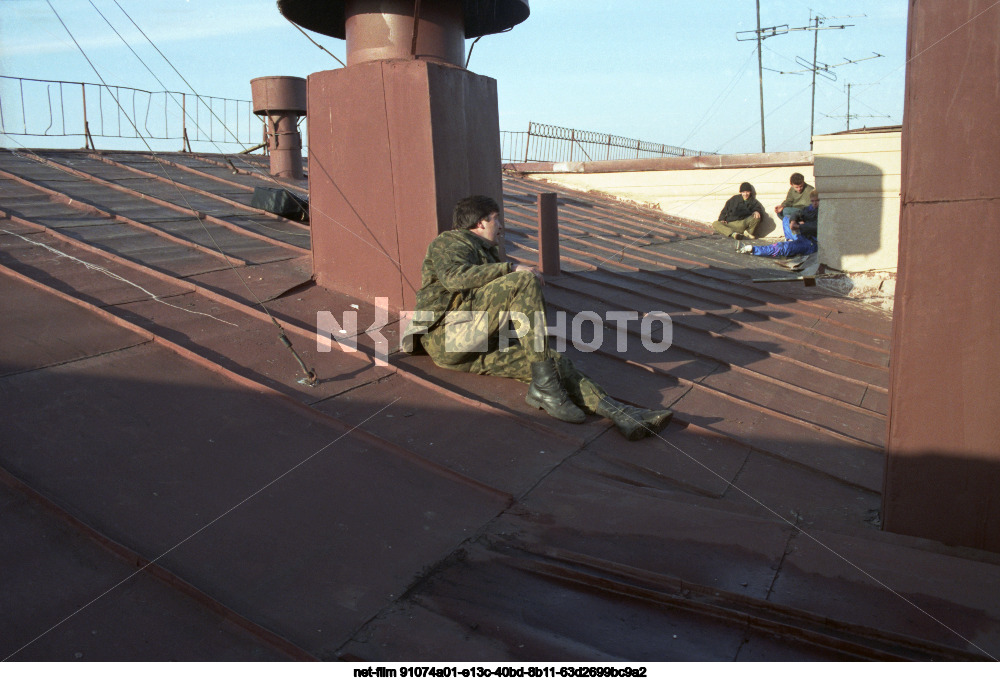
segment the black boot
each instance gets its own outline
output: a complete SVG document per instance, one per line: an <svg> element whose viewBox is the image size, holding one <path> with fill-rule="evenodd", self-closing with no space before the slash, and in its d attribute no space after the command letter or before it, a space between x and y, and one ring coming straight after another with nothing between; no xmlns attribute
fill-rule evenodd
<svg viewBox="0 0 1000 681"><path fill-rule="evenodd" d="M620 432L630 441L635 441L660 432L671 420L673 413L669 409L655 410L645 409L625 404L605 395L596 409L596 413L601 416L612 420Z"/></svg>
<svg viewBox="0 0 1000 681"><path fill-rule="evenodd" d="M560 420L573 423L582 423L585 419L585 414L570 399L559 377L554 360L551 358L531 364L532 380L526 398L526 402L534 407L543 409L552 416Z"/></svg>

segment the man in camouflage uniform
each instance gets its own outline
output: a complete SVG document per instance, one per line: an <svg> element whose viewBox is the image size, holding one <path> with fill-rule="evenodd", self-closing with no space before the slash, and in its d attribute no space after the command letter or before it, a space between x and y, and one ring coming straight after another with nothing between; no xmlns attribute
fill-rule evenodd
<svg viewBox="0 0 1000 681"><path fill-rule="evenodd" d="M416 298L416 311L404 335L404 349L408 351L415 335L437 366L454 370L514 378L530 384L525 401L563 421L581 423L588 412L610 418L627 438L634 441L658 432L671 420L671 410L645 410L613 400L599 385L576 369L571 361L548 347L541 274L534 268L500 259L498 244L504 233L497 202L486 196L473 196L460 200L454 210L453 229L437 236L429 246L422 267L421 287ZM511 320L517 328L516 335L508 332Z"/></svg>

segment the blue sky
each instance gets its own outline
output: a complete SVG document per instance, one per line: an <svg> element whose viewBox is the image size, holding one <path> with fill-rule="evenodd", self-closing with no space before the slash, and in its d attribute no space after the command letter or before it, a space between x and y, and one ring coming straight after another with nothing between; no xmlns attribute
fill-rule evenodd
<svg viewBox="0 0 1000 681"><path fill-rule="evenodd" d="M674 0L532 0L530 19L507 33L484 37L474 48L469 69L497 79L501 130L522 131L533 121L708 151L728 153L760 152L760 111L755 42L737 42L735 33L756 28L755 0L719 0L709 3ZM251 78L272 75L303 76L340 65L309 42L278 13L274 0L117 0L199 94L249 100ZM820 31L817 60L831 65L881 54L886 56L833 68L837 81L817 77L815 125L817 135L846 128L847 84L851 83L851 105L852 127L899 124L902 119L907 0L814 0L811 4L781 0L761 0L761 26L805 27L815 12L830 17L828 25L853 24L848 29ZM4 0L0 5L0 75L54 80L98 82L97 77L44 0ZM779 74L803 69L795 59L812 60L814 32L794 31L763 41L767 151L808 150L811 74ZM51 0L106 82L159 92L163 89L94 9L89 0ZM170 90L190 90L129 22L113 0L92 0ZM18 131L20 112L10 113L10 104L20 99L14 81L0 80L7 132ZM54 138L48 142L18 135L16 144L81 147L81 138ZM344 41L313 34L314 38L343 60ZM16 146L11 136L0 136L0 146Z"/></svg>

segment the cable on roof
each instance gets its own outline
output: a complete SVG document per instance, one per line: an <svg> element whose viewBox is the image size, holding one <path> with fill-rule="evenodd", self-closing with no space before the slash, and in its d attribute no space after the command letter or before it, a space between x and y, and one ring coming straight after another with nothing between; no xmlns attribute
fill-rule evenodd
<svg viewBox="0 0 1000 681"><path fill-rule="evenodd" d="M743 490L739 487L731 482L729 484L735 489L749 498L755 502L763 508L767 510L774 515L779 519L791 525L800 531L806 536L818 543L821 546L825 548L832 553L840 558L845 562L850 565L873 581L877 584L884 588L898 597L902 600L916 609L948 630L977 649L981 651L992 659L996 659L977 645L964 636L963 636L950 627L949 627L938 619L919 606L878 579L857 565L838 553L833 549L821 541L817 538L813 536L807 531L798 525L790 521L771 509L762 502L758 500L748 493ZM64 23L61 18L52 6L50 0L47 1L50 7L56 15L60 22L64 27L70 35L74 42L83 54L94 70L101 80L103 84L104 82L97 70L86 54L77 42L75 38L69 30ZM681 448L674 444L664 439L661 435L657 434L658 437L666 443L690 459L710 472L721 478L721 476L710 468L682 450ZM316 376L310 371L306 368L304 364L292 348L290 343L287 338L282 332L280 337L281 337L283 341L289 348L295 356L303 370L307 372L314 381ZM258 298L258 302L265 311L271 318L278 327L280 329L282 329L280 325L274 317L270 315L270 313ZM180 192L180 188L174 180L167 173L167 176L175 186L185 203L187 203L187 201ZM139 138L143 140L153 157L156 158L155 153L149 146L144 137L139 134ZM986 9L990 9L998 4L1000 4L1000 0L995 3ZM124 113L124 110L119 102L115 99L116 103L119 107ZM211 237L211 233L205 228L214 243L214 237ZM135 125L129 118L129 122L135 127ZM219 249L221 254L226 255ZM161 165L161 169L163 169L162 163ZM255 294L253 298L257 298ZM107 87L106 82L104 87ZM128 118L127 113L126 114L126 118ZM624 248L622 252L624 255ZM249 292L253 295L252 291ZM166 172L165 168L164 170L165 174ZM217 243L216 245L217 249L218 247ZM233 268L233 269L235 273L235 268ZM240 277L240 278L242 282L242 277ZM136 129L136 130L138 134L138 130ZM159 164L159 160L157 159L157 160ZM204 224L202 223L202 224L204 228ZM232 267L231 262L230 265ZM250 290L248 286L248 290ZM326 447L322 448L325 449ZM200 216L199 219L200 222Z"/></svg>
<svg viewBox="0 0 1000 681"><path fill-rule="evenodd" d="M238 327L239 325L222 319L207 313L185 308L169 303L156 294L108 269L81 259L59 250L42 242L35 241L17 233L4 229L0 229L4 233L17 237L31 244L45 249L51 252L83 265L90 270L102 273L111 278L134 287L146 294L153 300L160 303L191 314L201 315L229 325Z"/></svg>

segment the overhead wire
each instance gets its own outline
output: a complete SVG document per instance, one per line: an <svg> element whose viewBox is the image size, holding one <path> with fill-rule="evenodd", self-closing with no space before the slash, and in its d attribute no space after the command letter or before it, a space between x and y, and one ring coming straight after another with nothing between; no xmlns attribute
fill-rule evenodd
<svg viewBox="0 0 1000 681"><path fill-rule="evenodd" d="M274 178L267 174L261 172L251 164L241 155L233 155L222 150L214 140L208 140L215 147L218 152L229 160L230 165L234 167L233 158L243 167L247 169L245 172L247 172L253 176L264 180L270 183L280 185ZM196 90L179 71L170 60L155 44L152 40L126 11L121 6L116 0L114 0L116 4L122 12L157 52L167 63L195 95L201 100L201 97ZM317 211L313 208L312 210L332 221L335 224L360 242L376 251L379 255L388 259L395 264L399 268L403 267L400 262L393 258L387 253L376 245L371 243L362 236L349 228L341 222L334 219L322 211ZM312 378L313 374L310 370L306 369L294 349L290 347L290 341L283 335L283 331L280 326L260 300L255 295L253 297L261 307L275 323L282 332L281 339L283 344L287 346L309 377ZM149 146L143 138L143 142L160 165L163 170L165 175L173 182L176 188L176 181L173 180L156 157L155 153ZM300 29L304 36L329 54L340 63L343 64L338 58L314 41ZM140 58L139 60L143 65L157 80L166 90L166 88L148 65ZM248 221L260 227L272 231L279 231L268 227L252 219ZM216 120L219 120L224 129L235 136L222 120L209 108L215 116ZM126 43L130 50L135 54L135 52L121 34L116 29L116 33L122 41ZM299 199L293 192L291 195L294 200L298 202L301 207L305 210L305 207ZM110 26L111 24L102 13L101 15ZM213 238L213 243L215 243L218 250L222 252ZM124 111L120 104L116 100L116 104ZM241 277L241 282L249 289L245 282L243 282ZM136 128L135 124L130 120L129 122L132 123L134 128ZM104 82L102 78L102 85ZM207 233L209 231L205 228ZM108 86L104 84L106 88ZM98 12L100 14L99 9ZM112 28L114 30L113 25Z"/></svg>
<svg viewBox="0 0 1000 681"><path fill-rule="evenodd" d="M273 184L280 184L271 176L261 172L251 164L241 155L236 155L223 151L213 140L209 140L219 153L227 158L234 168L233 158L242 167L246 168L245 172ZM117 0L113 0L122 12L197 97L201 97L194 88L152 40L120 5ZM394 259L377 246L373 244L360 235L322 211L316 211L314 207L309 209L324 216L360 242L376 251L381 256L387 258L398 267L402 267L400 263ZM342 61L313 39L298 26L289 20L307 39L332 57L340 64L345 65ZM293 199L299 202L300 207L305 208L292 192ZM221 121L226 130L233 134L229 129L225 127L225 123ZM260 224L251 220L251 224Z"/></svg>
<svg viewBox="0 0 1000 681"><path fill-rule="evenodd" d="M229 257L219 245L215 237L207 227L198 211L195 211L177 183L157 156L117 98L111 94L116 104L135 131L138 137L153 156L161 170L170 182L183 202L196 216L200 225L215 247L223 257L229 267L256 303L265 313L278 329L279 339L291 353L306 376L304 382L308 385L315 385L318 379L314 371L307 367L292 345L283 328L264 303L250 287L238 272ZM99 71L51 3L51 0L46 0L48 5L103 85L111 92Z"/></svg>
<svg viewBox="0 0 1000 681"><path fill-rule="evenodd" d="M195 94L200 102L201 97L197 92L168 58L156 45L149 37L124 9L118 2L118 0L113 0L120 10L143 36L178 76L192 92ZM233 133L227 126L226 122L221 119L209 105L207 108L210 113L214 116L215 120L219 121L225 131L232 135L239 145L238 136ZM141 58L138 59L166 90L166 88L155 74ZM128 43L114 27L112 25L112 28L135 55L135 52ZM94 7L109 25L111 24L95 5ZM92 6L94 1L90 0ZM196 127L199 125L195 122ZM197 128L201 131L200 127ZM136 56L138 58L137 53Z"/></svg>
<svg viewBox="0 0 1000 681"><path fill-rule="evenodd" d="M825 548L841 559L845 561L845 562L864 574L885 589L894 594L900 598L913 607L917 609L924 614L940 624L951 631L968 642L969 643L977 648L977 649L982 650L979 646L975 646L975 644L970 641L956 632L952 629L938 620L921 608L907 599L903 596L895 591L890 587L886 585L882 582L855 564L846 558L847 557L842 556L831 548L824 544L820 541L811 535L806 531L799 526L793 524L793 527L795 527L805 535L811 538ZM738 487L734 485L732 486L750 499L754 501L759 505L764 508L768 511L787 523L792 524L791 522L784 518L768 507L762 502L756 499L751 495ZM674 444L667 441L661 436L658 434L657 436L662 440L672 447L676 449L689 458L696 463L700 465L705 468L711 472L716 475L719 475L716 473L693 457L692 457ZM87 59L88 63L91 63L91 67L95 69L95 73L97 73L97 70L90 61L90 59L86 57L86 55L80 47L75 38L73 38L73 41L84 55ZM52 8L54 13L56 13L56 16L58 17L60 21L66 29L72 38L72 34L62 21L61 16L60 18L57 12L55 12L55 8ZM154 154L154 159L155 157L155 153L149 146L145 139L140 134L140 139L142 139L143 143L146 144L147 148L149 148L150 152ZM994 7L999 4L1000 4L1000 0L996 0L998 1L992 5L988 8L982 12L977 17L979 16L986 11L993 8ZM783 106L789 102L791 100L787 100L786 102L772 110L772 113ZM169 178L169 174L168 177L174 184L175 188L177 188L179 195L180 193L180 189L178 185L171 179L173 178ZM261 306L268 314L270 317L270 312L264 307L263 303L258 300L258 301ZM138 130L134 122L129 119L130 124L132 124L134 128L136 128L137 133L138 135ZM124 114L124 110L120 103L119 103L116 98L116 103L123 112ZM759 123L759 121L755 121L750 127L752 127L758 123ZM630 246L627 246L621 250L624 255L624 251ZM714 193L714 189L713 192L709 192L709 193L704 196L709 196L713 193ZM271 318L277 325L277 320L275 320L272 315ZM183 194L181 194L182 198L184 198L185 202L186 203L187 203L186 198L183 197ZM48 0L46 1L49 2L50 7L51 9L51 2ZM744 134L745 130L743 132L739 133L740 135ZM725 142L723 145L720 145L720 148L726 144ZM98 72L98 77L101 78L101 77L99 73ZM797 95L801 93L796 93L793 97ZM741 169L740 173L744 173L743 169L742 171ZM230 267L232 267L232 263L230 261ZM325 447L318 451L321 451L327 447ZM234 508L229 510L235 510L236 507L233 507ZM215 241L213 236L212 238L213 242ZM103 84L104 82L102 77L102 79L101 79ZM252 295L253 295L253 291L250 291ZM127 119L128 117L126 112L126 114L125 113ZM207 233L208 231L206 226L206 228L205 227ZM219 249L221 254L222 253L221 249ZM242 283L242 277L240 277L241 281ZM161 168L163 168L162 164L161 163ZM116 0L115 0L116 4L118 4ZM105 87L107 87L106 83L105 85L104 83ZM722 186L721 182L719 186ZM202 224L204 228L204 223L202 223ZM209 236L211 237L211 235L209 232ZM233 268L233 269L235 273L235 268ZM250 290L248 286L247 285L248 290ZM255 294L253 298L256 298ZM316 452L317 455L320 452ZM208 525L204 526L208 528ZM308 34L306 37L309 38ZM956 31L951 31L953 33ZM471 50L470 52L470 57L471 55ZM191 86L188 83L189 87ZM227 259L228 262L228 256L226 259ZM278 326L279 326L280 329L280 323ZM166 172L165 170L164 168L164 172ZM245 281L244 284L246 286ZM224 516L220 516L220 518L222 517ZM216 246L218 247L217 243ZM952 33L948 34L951 35L951 34ZM187 81L184 82L187 83ZM224 252L223 255L225 255ZM315 455L316 454L312 455L315 456ZM308 459L305 460L308 461ZM280 478L281 477L277 478L280 479ZM218 520L218 519L219 518L215 519ZM61 623L62 622L58 623L61 624ZM59 624L55 625L58 626L58 625ZM957 31L958 29L955 30ZM148 36L147 39L148 41ZM739 136L738 134L737 137ZM301 364L301 359L300 362ZM311 458L313 457L308 457ZM253 496L252 494L251 497ZM214 522L216 521L211 521ZM210 522L209 525L211 524ZM199 532L201 531L200 529ZM190 535L193 536L195 535ZM83 606L86 607L88 606ZM70 618L65 618L68 619Z"/></svg>
<svg viewBox="0 0 1000 681"><path fill-rule="evenodd" d="M182 109L182 103L178 101L176 94L170 90L142 58L100 9L94 4L93 0L88 0L93 8L136 58L146 69L163 89L164 95L169 96L175 105ZM238 136L229 129L226 122L220 118L213 108L210 105L206 107L211 114L219 121L225 131L232 135L237 145L243 146L239 141ZM204 135L205 131L196 119L192 120L197 131ZM201 102L201 97L195 91L195 95L199 103ZM126 15L131 21L131 16ZM186 127L187 120L183 123ZM246 147L242 148L246 151Z"/></svg>
<svg viewBox="0 0 1000 681"><path fill-rule="evenodd" d="M898 71L906 67L942 42L950 37L968 25L977 20L982 16L1000 5L1000 0L996 1L943 36L930 45L921 50L920 52L905 60L903 64L889 72L881 79L870 84L869 88L865 88L862 92L881 83L886 78Z"/></svg>
<svg viewBox="0 0 1000 681"><path fill-rule="evenodd" d="M702 129L715 114L717 105L720 109L724 100L737 85L751 62L752 58L757 51L757 47L754 47L743 64L731 80L716 97L693 130L688 135L678 146L684 147L690 139Z"/></svg>

